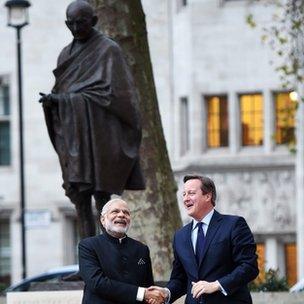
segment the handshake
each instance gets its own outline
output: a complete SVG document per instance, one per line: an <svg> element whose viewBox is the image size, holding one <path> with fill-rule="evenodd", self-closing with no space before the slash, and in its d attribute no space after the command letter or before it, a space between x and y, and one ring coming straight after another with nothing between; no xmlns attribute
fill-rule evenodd
<svg viewBox="0 0 304 304"><path fill-rule="evenodd" d="M169 302L171 296L170 293L169 289L156 286L152 286L146 289L145 290L144 299L145 303L152 304L158 304L165 303ZM211 294L217 291L222 290L220 285L218 281L210 282L209 282L201 280L197 282L192 282L192 286L191 293L194 299L199 299L202 294ZM222 291L225 295L225 290L224 292Z"/></svg>
<svg viewBox="0 0 304 304"><path fill-rule="evenodd" d="M152 286L146 289L145 288L144 301L146 303L153 304L157 304L166 303L167 300L168 302L170 291L166 288L164 288L156 286Z"/></svg>

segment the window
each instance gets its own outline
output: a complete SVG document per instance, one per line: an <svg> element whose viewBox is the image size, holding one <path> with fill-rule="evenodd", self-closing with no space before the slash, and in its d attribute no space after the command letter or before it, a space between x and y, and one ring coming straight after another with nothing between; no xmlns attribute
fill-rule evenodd
<svg viewBox="0 0 304 304"><path fill-rule="evenodd" d="M180 99L180 107L181 105L180 114L180 141L180 153L182 157L190 148L189 137L189 114L188 99L187 97L183 97L181 98Z"/></svg>
<svg viewBox="0 0 304 304"><path fill-rule="evenodd" d="M227 96L210 96L205 98L207 105L207 137L208 147L214 148L217 147L224 147L228 146L228 113Z"/></svg>
<svg viewBox="0 0 304 304"><path fill-rule="evenodd" d="M295 243L288 243L290 244L285 244L285 255L286 271L286 275L287 281L290 286L294 285L297 281L297 248Z"/></svg>
<svg viewBox="0 0 304 304"><path fill-rule="evenodd" d="M240 95L240 109L242 129L242 146L259 146L263 144L263 123L264 125L263 118L263 99L261 94L248 94L244 95Z"/></svg>
<svg viewBox="0 0 304 304"><path fill-rule="evenodd" d="M79 240L80 242L80 237L78 229L77 220L74 214L69 212L70 213L66 214L64 226L65 231L64 242L65 249L64 252L64 263L67 264L76 264L78 260L78 249L77 251L78 244Z"/></svg>
<svg viewBox="0 0 304 304"><path fill-rule="evenodd" d="M2 283L9 286L11 279L10 275L11 271L11 252L10 241L9 224L9 220L7 219L1 219L0 222L0 283Z"/></svg>
<svg viewBox="0 0 304 304"><path fill-rule="evenodd" d="M263 243L257 243L257 249L256 253L258 256L258 262L259 274L257 278L255 280L256 283L263 282L265 278L265 244Z"/></svg>
<svg viewBox="0 0 304 304"><path fill-rule="evenodd" d="M1 79L0 80L0 166L9 165L11 160L10 145L10 113L9 92L9 88L7 84Z"/></svg>
<svg viewBox="0 0 304 304"><path fill-rule="evenodd" d="M74 250L74 252L72 264L78 264L78 243L80 242L81 238L79 232L78 224L77 223L77 219L74 219L73 224L73 234L72 238Z"/></svg>
<svg viewBox="0 0 304 304"><path fill-rule="evenodd" d="M296 103L290 99L289 93L285 92L285 93L274 93L275 107L275 114L276 132L275 136L276 144L287 144L295 141L295 121Z"/></svg>

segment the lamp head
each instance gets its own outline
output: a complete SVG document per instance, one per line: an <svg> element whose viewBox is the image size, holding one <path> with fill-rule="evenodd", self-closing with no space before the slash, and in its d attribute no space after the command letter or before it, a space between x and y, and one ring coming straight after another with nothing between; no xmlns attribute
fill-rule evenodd
<svg viewBox="0 0 304 304"><path fill-rule="evenodd" d="M29 1L25 0L8 0L5 4L5 5L8 9L8 26L11 26L17 28L21 28L29 23L28 7L31 5Z"/></svg>

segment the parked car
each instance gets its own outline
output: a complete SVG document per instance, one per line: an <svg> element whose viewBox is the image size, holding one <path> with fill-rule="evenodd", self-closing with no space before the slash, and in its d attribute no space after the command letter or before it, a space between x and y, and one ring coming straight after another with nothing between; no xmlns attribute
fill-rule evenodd
<svg viewBox="0 0 304 304"><path fill-rule="evenodd" d="M51 269L38 275L26 278L17 283L12 285L5 290L5 293L10 292L14 292L27 291L29 290L32 283L44 282L49 283L57 283L61 281L65 277L74 273L78 272L80 266L76 265L68 265L70 266L65 266L54 268Z"/></svg>
<svg viewBox="0 0 304 304"><path fill-rule="evenodd" d="M301 280L291 287L289 291L292 292L300 292L300 291L304 292L304 279Z"/></svg>

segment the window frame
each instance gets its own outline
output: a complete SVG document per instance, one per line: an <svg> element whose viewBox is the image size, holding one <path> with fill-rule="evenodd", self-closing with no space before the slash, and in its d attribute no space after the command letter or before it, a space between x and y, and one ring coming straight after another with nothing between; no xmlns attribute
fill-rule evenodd
<svg viewBox="0 0 304 304"><path fill-rule="evenodd" d="M284 134L281 135L282 139L282 142L278 142L278 120L277 103L278 101L276 97L277 96L280 94L289 94L293 91L291 90L287 91L274 91L272 92L274 120L274 130L273 139L276 146L282 146L287 145L291 143L294 143L296 139L296 104L294 104L294 113L293 119L292 117L294 123L292 129L293 127L293 134L290 139L290 140L285 142L283 138L284 136ZM291 100L290 96L289 98L291 102L295 102ZM282 133L284 132L283 130Z"/></svg>
<svg viewBox="0 0 304 304"><path fill-rule="evenodd" d="M4 246L5 250L4 252L8 250L8 254L2 254L3 249L2 248L0 248L1 254L0 253L1 264L0 262L1 266L3 263L2 259L4 259L8 260L8 265L9 271L5 274L0 274L1 279L0 282L4 283L8 285L11 284L11 280L12 258L12 253L11 226L10 220L9 216L4 216L0 214L0 226L4 225L8 225L7 226L8 246ZM2 232L0 238L1 241L3 240L3 229L1 229ZM0 241L0 247L1 247L1 243Z"/></svg>
<svg viewBox="0 0 304 304"><path fill-rule="evenodd" d="M244 149L251 148L260 148L264 146L265 142L265 129L264 131L265 123L264 119L265 111L265 100L263 92L259 91L255 91L251 92L246 92L238 93L238 98L239 114L240 134L240 147ZM260 129L262 134L261 139L261 143L259 144L244 144L244 128L242 123L243 119L242 104L242 99L241 101L242 96L251 96L253 97L255 95L260 95L262 99L261 98L262 102L261 108L262 112L259 114L261 118L262 121ZM253 128L257 130L257 127ZM253 111L256 112L256 110Z"/></svg>
<svg viewBox="0 0 304 304"><path fill-rule="evenodd" d="M12 137L11 128L11 106L10 87L8 76L0 76L0 90L3 90L4 87L6 91L6 93L1 96L6 96L7 100L6 105L4 100L3 105L3 112L0 112L0 125L3 124L7 123L8 127L6 128L8 129L7 134L8 132L7 138L8 136L7 143L7 152L3 152L4 151L3 147L1 150L1 137L0 140L0 168L6 167L10 167L12 164L12 142L11 135ZM5 112L5 108L6 106L7 110ZM7 157L6 161L4 157ZM4 156L2 156L2 154L3 153ZM4 159L3 161L2 157L4 158Z"/></svg>
<svg viewBox="0 0 304 304"><path fill-rule="evenodd" d="M179 136L180 143L180 147L179 151L180 156L185 156L190 150L190 117L189 100L188 96L181 96L180 98L179 96L180 112L180 138Z"/></svg>
<svg viewBox="0 0 304 304"><path fill-rule="evenodd" d="M211 94L205 95L203 96L204 104L206 115L206 122L205 126L206 134L206 146L208 150L220 149L224 149L228 148L230 144L229 141L229 126L230 128L229 119L229 98L228 94L222 93L224 94ZM219 100L219 105L220 103L219 110L221 107L221 101L224 100L226 104L226 120L227 120L226 124L226 128L221 128L221 124L219 124L219 128L212 131L214 131L214 132L218 131L216 135L218 135L219 139L219 145L217 146L212 146L209 142L210 134L209 129L210 131L209 124L209 101L213 98L218 98ZM221 145L221 141L225 141L222 138L222 134L225 133L227 144ZM221 111L219 111L218 121L221 122Z"/></svg>
<svg viewBox="0 0 304 304"><path fill-rule="evenodd" d="M286 279L289 285L291 286L295 284L297 282L298 278L297 265L298 265L297 254L297 244L294 240L294 242L288 242L284 243L285 267L285 273Z"/></svg>

